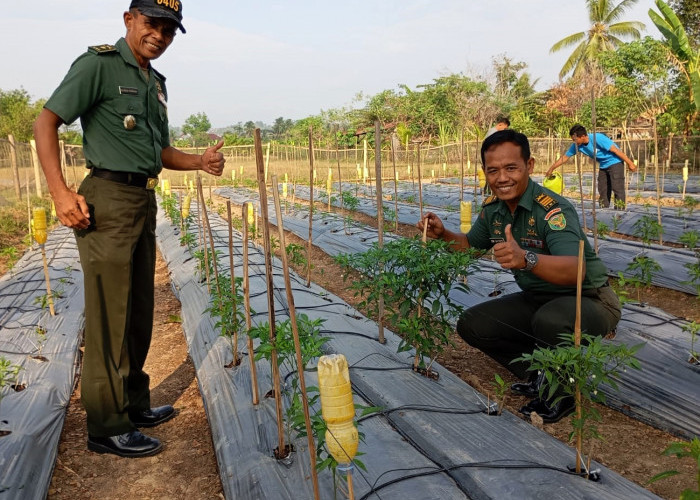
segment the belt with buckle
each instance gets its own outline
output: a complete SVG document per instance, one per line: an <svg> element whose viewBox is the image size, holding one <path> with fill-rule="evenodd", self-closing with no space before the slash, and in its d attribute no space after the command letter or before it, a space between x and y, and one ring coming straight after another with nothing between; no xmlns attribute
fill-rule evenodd
<svg viewBox="0 0 700 500"><path fill-rule="evenodd" d="M97 177L127 185L143 188L150 190L154 190L158 183L158 177L150 177L145 174L102 169L95 167L91 167L91 175Z"/></svg>

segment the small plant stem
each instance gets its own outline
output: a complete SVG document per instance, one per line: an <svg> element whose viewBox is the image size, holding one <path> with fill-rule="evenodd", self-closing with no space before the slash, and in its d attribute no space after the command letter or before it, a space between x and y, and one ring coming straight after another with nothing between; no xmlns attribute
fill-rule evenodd
<svg viewBox="0 0 700 500"><path fill-rule="evenodd" d="M382 188L381 161L381 131L379 121L375 120L375 172L377 208L378 226L378 247L381 251L383 247L383 234L384 222L383 211ZM385 342L383 325L384 313L384 297L380 293L378 304L378 339L379 343L384 344Z"/></svg>
<svg viewBox="0 0 700 500"><path fill-rule="evenodd" d="M226 205L227 205L228 225L229 247L229 254L230 276L231 285L232 303L234 323L237 323L237 306L236 299L235 278L233 254L233 241L231 205L230 200L227 200ZM238 351L237 347L238 341L238 328L235 328L233 335L233 366L238 366Z"/></svg>
<svg viewBox="0 0 700 500"><path fill-rule="evenodd" d="M279 197L277 178L275 174L272 177L272 188L281 251L280 253L282 262L284 279L295 350L297 369L303 407L310 461L310 466L315 499L318 500L320 497L316 466L316 456L315 452L316 448L310 419L308 401L305 382L304 367L302 356L292 288L289 274L288 261L286 251L285 237Z"/></svg>
<svg viewBox="0 0 700 500"><path fill-rule="evenodd" d="M251 332L252 324L250 309L249 270L248 247L249 239L248 216L248 211L249 205L245 201L242 206L243 252L243 284L244 306L246 321L247 332ZM247 343L250 363L253 405L257 405L259 401L259 396L253 342L252 338L249 334Z"/></svg>
<svg viewBox="0 0 700 500"><path fill-rule="evenodd" d="M309 196L309 232L307 248L307 278L306 285L309 289L311 281L311 258L312 242L313 220L313 214L314 200L313 202L314 186L313 180L314 166L313 139L313 130L311 125L309 128L309 162L310 168L309 187L310 191Z"/></svg>
<svg viewBox="0 0 700 500"><path fill-rule="evenodd" d="M584 251L584 241L580 239L579 244L576 295L576 312L574 330L574 344L580 350L581 336L581 307L582 287L583 273ZM579 474L581 470L582 438L582 429L580 425L576 430L577 449L576 462L576 473ZM575 402L577 418L581 423L583 409L579 384L577 382L575 393Z"/></svg>
<svg viewBox="0 0 700 500"><path fill-rule="evenodd" d="M45 246L44 244L40 245L42 256L43 266L46 284L47 294L48 303L51 316L55 316L55 312L53 298L51 288L50 279L46 255Z"/></svg>
<svg viewBox="0 0 700 500"><path fill-rule="evenodd" d="M273 278L270 238L269 236L267 194L264 178L264 165L260 134L260 129L256 128L254 134L256 163L263 234L263 243L267 284L268 311L270 334L270 341L274 347L276 338L275 323L274 285ZM277 349L273 348L270 355L272 378L276 408L278 435L278 459L286 456L284 436L280 379L277 353Z"/></svg>

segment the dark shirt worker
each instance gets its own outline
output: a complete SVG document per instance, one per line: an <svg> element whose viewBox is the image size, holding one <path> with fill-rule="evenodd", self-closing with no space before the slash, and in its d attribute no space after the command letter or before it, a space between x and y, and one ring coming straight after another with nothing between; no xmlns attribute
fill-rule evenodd
<svg viewBox="0 0 700 500"><path fill-rule="evenodd" d="M510 362L540 346L554 346L560 342L559 334L574 332L577 271L579 241L583 239L585 252L581 328L590 335L606 335L615 328L620 318L620 305L616 295L608 283L605 266L593 251L579 224L576 212L568 201L529 179L535 165L526 135L510 130L503 130L488 136L482 144L481 157L487 182L494 195L487 198L469 233L463 234L447 230L438 216L428 212L417 225L421 230L427 222L427 236L453 242L455 249L475 248L484 250L492 248L496 261L504 268L512 271L521 291L475 305L466 310L457 323L457 333L469 344L483 351L521 378L526 378L528 366ZM512 385L514 391L535 398L520 410L524 414L539 413L545 422L556 422L573 411L573 398L564 398L554 405L536 398L542 379L531 372L529 382Z"/></svg>
<svg viewBox="0 0 700 500"><path fill-rule="evenodd" d="M85 346L81 387L81 398L87 414L88 450L128 457L150 456L162 450L161 442L140 432L138 428L155 426L172 418L176 414L171 404L151 409L148 375L143 370L151 339L154 303L156 200L154 189L161 169L199 170L219 176L225 166L220 143L199 155L183 153L170 145L165 78L151 66L151 61L161 56L171 44L178 28L184 33L181 0L133 0L123 16L127 34L115 44L91 47L73 63L64 79L46 103L34 126L38 153L59 220L75 231L84 276L85 296ZM58 127L74 122L78 117L81 121L85 159L90 172L76 193L69 189L61 172L59 156Z"/></svg>

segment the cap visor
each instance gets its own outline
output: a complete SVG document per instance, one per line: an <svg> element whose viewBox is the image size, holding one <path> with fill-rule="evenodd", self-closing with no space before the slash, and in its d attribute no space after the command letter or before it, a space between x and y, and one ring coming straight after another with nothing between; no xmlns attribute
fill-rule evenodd
<svg viewBox="0 0 700 500"><path fill-rule="evenodd" d="M162 9L150 8L146 8L138 7L138 10L144 15L149 17L160 18L164 18L172 20L177 24L182 33L186 33L185 29L179 20L175 15L170 12L166 11Z"/></svg>

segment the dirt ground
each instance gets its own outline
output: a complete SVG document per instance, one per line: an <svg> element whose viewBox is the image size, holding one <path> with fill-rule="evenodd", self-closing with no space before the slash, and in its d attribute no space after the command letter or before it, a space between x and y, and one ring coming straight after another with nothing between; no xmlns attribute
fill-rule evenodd
<svg viewBox="0 0 700 500"><path fill-rule="evenodd" d="M165 449L161 454L149 458L129 459L87 452L86 445L85 413L80 403L78 387L72 397L61 439L57 461L48 498L52 500L113 499L160 499L185 498L200 499L223 498L210 432L191 361L179 322L180 307L170 288L167 267L159 255L156 274L156 312L153 341L146 367L151 376L153 404L173 404L179 413L176 418L146 432L164 441ZM605 439L594 443L593 456L597 460L642 486L654 475L664 470L677 469L680 474L645 487L663 498L678 498L682 490L694 486L692 461L663 456L661 452L674 437L629 418L605 407L599 407L603 418L598 430ZM496 372L509 382L516 381L504 368L454 335L454 346L436 360L483 393L487 393ZM352 304L356 301L338 278L340 271L330 257L318 249L314 249L311 261L315 266L312 271L312 280ZM697 298L677 292L654 288L646 296L646 302L678 316L699 319ZM567 441L571 426L569 418L555 424L545 425L544 430L561 440ZM517 409L527 401L525 397L511 396L506 400L506 408L518 416ZM405 235L415 234L415 228L403 227L399 231ZM364 223L376 225L376 221L354 215ZM304 241L288 234L287 243Z"/></svg>

